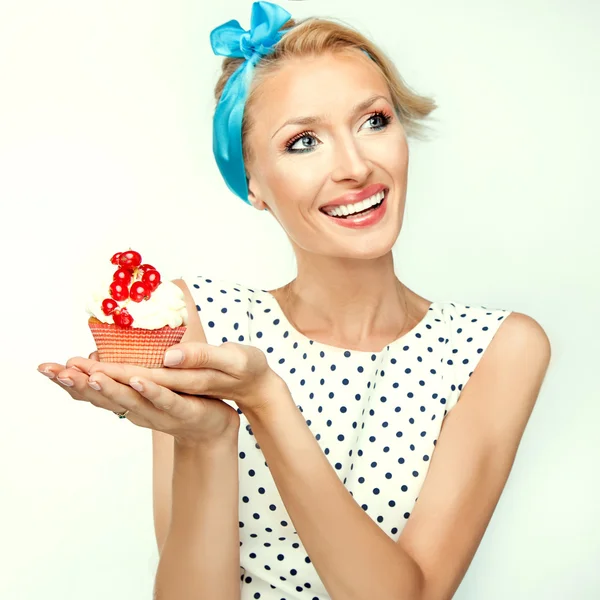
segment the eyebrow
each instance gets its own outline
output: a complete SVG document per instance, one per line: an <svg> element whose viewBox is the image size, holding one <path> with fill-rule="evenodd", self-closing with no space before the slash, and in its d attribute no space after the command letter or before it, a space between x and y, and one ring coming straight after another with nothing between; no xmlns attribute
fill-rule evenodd
<svg viewBox="0 0 600 600"><path fill-rule="evenodd" d="M287 120L276 130L271 139L273 139L278 132L287 125L313 125L323 122L324 118L320 116L308 116L304 117L298 117ZM372 96L365 100L355 105L352 111L353 115L366 109L379 99L386 99L389 103L389 99L386 96L379 94Z"/></svg>

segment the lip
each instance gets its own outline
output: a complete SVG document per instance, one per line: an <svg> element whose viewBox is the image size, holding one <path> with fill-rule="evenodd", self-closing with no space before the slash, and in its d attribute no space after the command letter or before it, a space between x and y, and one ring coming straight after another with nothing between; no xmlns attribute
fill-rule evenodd
<svg viewBox="0 0 600 600"><path fill-rule="evenodd" d="M388 189L387 186L380 183L376 183L370 185L359 191L347 193L320 207L319 210L323 211L326 209L330 209L339 206L356 203L368 198L380 192Z"/></svg>
<svg viewBox="0 0 600 600"><path fill-rule="evenodd" d="M365 216L361 216L353 218L350 217L345 219L337 218L323 213L327 218L333 221L340 226L352 229L361 229L373 226L380 222L386 214L388 201L389 192L385 191L384 199L380 206L372 212Z"/></svg>

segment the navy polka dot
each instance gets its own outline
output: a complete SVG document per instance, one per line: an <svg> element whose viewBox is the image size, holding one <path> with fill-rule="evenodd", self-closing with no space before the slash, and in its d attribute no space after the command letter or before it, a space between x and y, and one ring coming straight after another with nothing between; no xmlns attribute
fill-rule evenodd
<svg viewBox="0 0 600 600"><path fill-rule="evenodd" d="M397 541L412 512L428 472L445 417L459 400L460 394L494 336L511 311L450 302L433 302L412 329L377 351L340 348L314 340L296 330L271 293L239 284L199 276L185 278L209 344L220 345L230 340L262 349L270 367L285 381L304 422L330 466L330 477L338 477L355 501L392 540ZM234 400L224 400L239 413L241 426L238 440L240 565L241 599L282 600L328 600L328 595L291 520L252 428ZM317 504L325 499L316 494L308 500ZM297 456L300 465L307 457Z"/></svg>

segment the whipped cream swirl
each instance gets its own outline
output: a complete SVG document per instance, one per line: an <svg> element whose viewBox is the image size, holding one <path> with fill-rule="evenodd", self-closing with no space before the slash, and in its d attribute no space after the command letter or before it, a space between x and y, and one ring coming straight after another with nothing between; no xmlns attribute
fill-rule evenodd
<svg viewBox="0 0 600 600"><path fill-rule="evenodd" d="M187 324L188 317L184 293L177 285L170 281L163 281L152 293L150 299L137 302L128 299L117 303L119 308L126 308L133 319L132 328L137 328L153 330L168 326L172 328ZM112 315L104 315L101 305L104 299L110 298L109 287L112 282L112 278L108 278L105 285L93 290L86 304L86 312L104 323L115 324Z"/></svg>

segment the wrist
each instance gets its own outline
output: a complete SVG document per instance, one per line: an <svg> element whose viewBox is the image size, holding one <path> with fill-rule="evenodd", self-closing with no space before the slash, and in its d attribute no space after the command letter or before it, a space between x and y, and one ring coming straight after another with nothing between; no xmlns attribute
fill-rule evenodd
<svg viewBox="0 0 600 600"><path fill-rule="evenodd" d="M217 437L211 440L197 440L184 438L174 437L174 441L175 449L183 453L190 454L199 453L204 454L223 451L227 452L234 448L237 451L238 444L239 422L238 418L238 427L232 427Z"/></svg>
<svg viewBox="0 0 600 600"><path fill-rule="evenodd" d="M256 420L261 421L269 419L277 407L285 406L286 400L295 406L287 385L285 381L275 373L273 371L263 385L261 393L261 400L252 404L251 406L243 408L243 412L248 420Z"/></svg>

